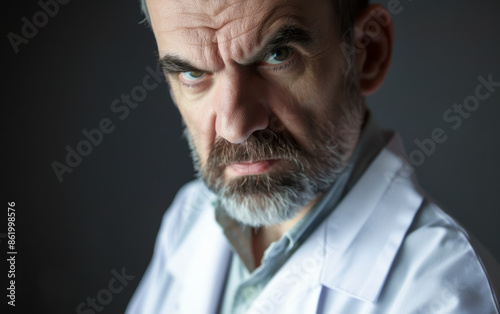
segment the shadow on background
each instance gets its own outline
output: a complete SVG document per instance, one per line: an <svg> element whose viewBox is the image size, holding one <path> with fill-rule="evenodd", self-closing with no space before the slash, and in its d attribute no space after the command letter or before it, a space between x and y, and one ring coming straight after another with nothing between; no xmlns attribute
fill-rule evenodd
<svg viewBox="0 0 500 314"><path fill-rule="evenodd" d="M42 9L36 1L2 3L3 84L4 136L3 164L5 176L4 211L8 201L16 201L16 310L20 313L75 313L80 304L87 304L96 298L96 306L104 313L122 313L149 261L162 216L179 187L194 177L187 146L182 138L182 126L179 114L170 100L166 84L155 84L155 44L151 31L138 23L141 18L137 1L71 1L59 5L58 11L43 24L40 18L37 33L19 45L16 54L6 35L11 32L21 35L25 16L29 21ZM403 10L394 15L396 40L393 63L383 89L367 100L381 126L400 130L409 152L421 149L414 142L430 137L434 129L441 128L448 136L416 169L422 186L463 225L474 234L500 259L498 221L500 217L497 198L500 154L499 140L500 88L481 104L456 130L442 118L445 112L474 93L480 75L500 81L500 22L496 16L500 9L499 1L402 1ZM66 164L68 151L79 149L88 156L70 159L74 164L57 178L52 163ZM0 239L1 257L5 262L7 248L5 239ZM15 312L5 306L9 299L2 295L1 313ZM6 288L7 265L2 263L2 288ZM88 138L95 140L91 147L80 143ZM0 232L6 232L6 219L1 225ZM135 95L136 101L126 95Z"/></svg>

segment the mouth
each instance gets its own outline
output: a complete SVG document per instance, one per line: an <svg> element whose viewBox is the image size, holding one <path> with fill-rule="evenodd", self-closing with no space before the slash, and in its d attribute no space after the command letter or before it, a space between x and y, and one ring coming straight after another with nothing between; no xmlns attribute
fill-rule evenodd
<svg viewBox="0 0 500 314"><path fill-rule="evenodd" d="M269 160L252 161L244 162L234 163L227 166L227 170L233 175L236 176L253 175L257 175L262 174L267 172L277 164L280 161L276 159L271 159Z"/></svg>

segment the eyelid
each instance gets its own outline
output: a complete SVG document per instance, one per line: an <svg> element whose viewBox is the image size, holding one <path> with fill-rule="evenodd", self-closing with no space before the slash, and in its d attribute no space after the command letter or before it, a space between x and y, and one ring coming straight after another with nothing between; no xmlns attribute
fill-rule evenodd
<svg viewBox="0 0 500 314"><path fill-rule="evenodd" d="M181 72L178 74L179 76L180 77L186 80L186 81L193 82L201 80L202 78L206 76L206 72L198 71L183 71L185 72ZM192 73L195 72L202 74L198 77L194 77L192 76L193 79L191 80L187 78L184 77L183 74L187 74Z"/></svg>
<svg viewBox="0 0 500 314"><path fill-rule="evenodd" d="M203 84L206 84L209 77L209 73L208 72L200 71L181 71L183 72L179 72L175 73L175 76L182 85L187 88L196 88ZM183 79L182 74L184 73L188 73L190 72L199 72L203 74L199 79L193 80L189 80Z"/></svg>
<svg viewBox="0 0 500 314"><path fill-rule="evenodd" d="M283 46L278 48L277 48L268 53L261 61L261 65L262 67L271 69L276 70L281 70L288 67L289 66L297 60L297 51L294 49L288 46ZM263 61L278 50L285 48L289 49L289 53L290 53L289 57L287 59L280 63L274 64L263 62Z"/></svg>
<svg viewBox="0 0 500 314"><path fill-rule="evenodd" d="M293 48L286 46L281 46L283 47L279 47L272 50L265 55L261 62L265 64L275 65L284 63L285 61L286 63L288 59L293 56L295 52ZM278 50L282 50L280 49L287 49L289 54L287 57L287 59L283 60L283 62L277 63L270 63L262 62L265 60L273 56Z"/></svg>

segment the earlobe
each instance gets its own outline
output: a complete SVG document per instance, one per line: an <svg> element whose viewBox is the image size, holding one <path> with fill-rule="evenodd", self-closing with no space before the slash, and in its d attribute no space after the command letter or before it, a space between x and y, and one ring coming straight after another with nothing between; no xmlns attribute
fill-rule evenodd
<svg viewBox="0 0 500 314"><path fill-rule="evenodd" d="M375 92L380 87L383 82L391 61L393 42L393 28L392 19L389 12L381 5L374 4L369 6L356 17L354 25L355 29L354 34L354 45L356 46L355 65L359 81L360 90L362 95L366 96Z"/></svg>

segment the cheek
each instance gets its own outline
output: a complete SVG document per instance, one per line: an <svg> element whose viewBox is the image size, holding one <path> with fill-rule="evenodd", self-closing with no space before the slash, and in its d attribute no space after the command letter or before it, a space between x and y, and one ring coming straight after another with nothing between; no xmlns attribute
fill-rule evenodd
<svg viewBox="0 0 500 314"><path fill-rule="evenodd" d="M290 134L299 145L307 152L312 153L311 140L311 129L317 120L317 115L320 107L319 102L315 99L317 91L306 84L294 84L286 87L276 88L275 91L269 101L272 113L275 117L271 117L269 127L272 131L277 132L285 131Z"/></svg>
<svg viewBox="0 0 500 314"><path fill-rule="evenodd" d="M200 103L193 103L181 99L177 101L177 106L192 140L202 166L205 164L215 139L215 117L211 112L210 108Z"/></svg>
<svg viewBox="0 0 500 314"><path fill-rule="evenodd" d="M334 123L338 111L337 107L341 106L342 102L342 92L339 87L340 71L333 71L325 72L323 68L319 67L311 67L305 71L300 78L287 85L276 89L273 97L270 102L273 106L272 111L283 124L281 128L285 128L294 138L300 146L313 153L313 149L311 146L311 135L323 130L329 120ZM281 124L277 122L279 132ZM274 131L272 121L270 128Z"/></svg>
<svg viewBox="0 0 500 314"><path fill-rule="evenodd" d="M292 90L299 91L298 96L302 105L309 110L310 116L319 121L329 120L333 122L338 114L345 101L345 94L342 88L343 73L339 68L339 63L325 60L323 62L319 61L312 64L308 70L304 74L303 78L295 84Z"/></svg>

